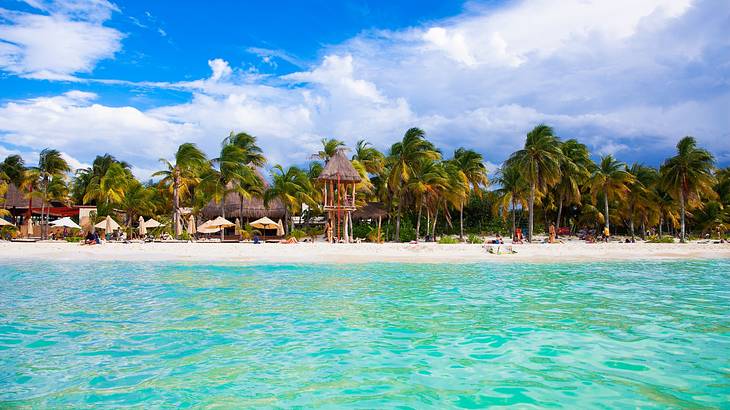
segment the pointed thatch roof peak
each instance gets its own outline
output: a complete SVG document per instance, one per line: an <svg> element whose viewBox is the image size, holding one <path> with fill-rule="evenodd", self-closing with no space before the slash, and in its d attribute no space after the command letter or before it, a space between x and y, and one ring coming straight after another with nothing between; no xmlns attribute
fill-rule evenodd
<svg viewBox="0 0 730 410"><path fill-rule="evenodd" d="M337 149L333 155L329 159L323 170L318 177L319 180L329 180L345 182L360 182L361 178L359 174L345 154L346 150L344 149Z"/></svg>

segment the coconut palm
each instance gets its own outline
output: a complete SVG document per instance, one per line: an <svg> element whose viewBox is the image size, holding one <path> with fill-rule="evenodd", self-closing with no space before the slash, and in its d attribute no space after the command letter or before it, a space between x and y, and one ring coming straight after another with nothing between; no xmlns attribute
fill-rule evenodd
<svg viewBox="0 0 730 410"><path fill-rule="evenodd" d="M235 133L231 132L229 136L224 139L223 144L226 145L232 145L237 147L245 153L245 163L255 167L261 167L266 163L266 159L261 148L257 144L257 138L244 132Z"/></svg>
<svg viewBox="0 0 730 410"><path fill-rule="evenodd" d="M343 141L332 138L333 139L324 138L321 140L322 146L322 150L318 151L318 153L314 155L314 158L317 158L327 163L329 159L333 156L338 149L345 147L345 143Z"/></svg>
<svg viewBox="0 0 730 410"><path fill-rule="evenodd" d="M482 155L473 150L462 148L458 148L454 153L452 161L457 168L462 173L466 183L470 187L471 191L479 197L481 197L481 191L482 187L486 187L489 183L487 175L487 170ZM459 207L460 217L460 231L459 238L463 241L464 233L463 216L464 204L463 200Z"/></svg>
<svg viewBox="0 0 730 410"><path fill-rule="evenodd" d="M613 198L620 199L624 199L629 191L629 184L634 183L634 177L627 171L624 163L617 160L610 154L601 157L601 162L594 170L589 181L589 185L593 200L596 201L599 194L603 197L604 207L604 226L610 230L609 201Z"/></svg>
<svg viewBox="0 0 730 410"><path fill-rule="evenodd" d="M76 170L72 186L72 196L76 202L82 203L89 203L82 200L86 194L87 190L90 185L99 185L100 181L104 176L113 164L117 164L128 173L128 177L132 177L130 164L123 161L118 161L113 155L107 154L97 156L92 163L91 167Z"/></svg>
<svg viewBox="0 0 730 410"><path fill-rule="evenodd" d="M126 224L131 227L133 223L138 220L139 216L149 216L153 214L155 210L155 204L153 200L156 191L149 187L145 186L135 179L127 180L123 198L116 206L126 213Z"/></svg>
<svg viewBox="0 0 730 410"><path fill-rule="evenodd" d="M506 166L517 168L529 186L528 209L529 218L528 227L528 241L532 241L534 222L534 207L536 196L547 190L547 188L557 183L560 179L560 166L562 154L558 140L551 127L543 124L537 126L527 134L524 148L512 154L506 162Z"/></svg>
<svg viewBox="0 0 730 410"><path fill-rule="evenodd" d="M494 204L493 210L501 215L505 220L509 208L511 208L512 218L512 227L511 234L513 238L516 230L516 205L520 204L523 210L526 206L526 199L529 194L529 188L525 180L521 178L520 172L516 167L504 166L498 170L495 183L501 187L495 190L498 199Z"/></svg>
<svg viewBox="0 0 730 410"><path fill-rule="evenodd" d="M159 186L167 186L172 192L173 204L172 217L174 232L176 239L180 235L178 222L179 218L180 199L185 197L189 194L192 187L199 182L199 177L200 173L210 166L205 155L195 144L189 143L185 143L180 145L175 155L174 163L164 159L160 159L166 169L154 173L152 176L162 176Z"/></svg>
<svg viewBox="0 0 730 410"><path fill-rule="evenodd" d="M38 165L32 168L34 172L32 174L37 180L41 191L39 196L43 199L41 213L41 220L43 224L41 235L44 239L47 232L46 225L49 218L45 214L47 201L49 197L49 186L51 181L54 176L63 177L65 173L70 171L69 165L58 150L45 148L40 152Z"/></svg>
<svg viewBox="0 0 730 410"><path fill-rule="evenodd" d="M1 179L7 184L13 184L19 189L21 189L26 177L25 175L26 169L24 161L20 155L11 155L6 157L2 163L0 163L0 175L2 175ZM5 200L7 200L7 185L5 185L5 190L2 194L4 199L3 204L3 208L5 208Z"/></svg>
<svg viewBox="0 0 730 410"><path fill-rule="evenodd" d="M628 192L625 205L629 222L629 227L632 240L635 238L635 232L634 221L637 213L646 215L648 210L653 207L656 202L654 195L653 185L655 184L658 178L658 172L653 168L636 163L625 170L633 176L633 181L628 184ZM642 217L642 226L644 226L647 217ZM644 230L642 227L642 238Z"/></svg>
<svg viewBox="0 0 730 410"><path fill-rule="evenodd" d="M312 207L317 206L316 202L313 197L314 189L309 178L305 172L297 167L291 166L285 170L280 164L273 167L271 174L272 181L271 185L264 193L263 197L265 206L267 206L275 199L279 199L285 207L285 216L287 231L291 232L290 224L291 220L291 215L301 210L301 205L305 203Z"/></svg>
<svg viewBox="0 0 730 410"><path fill-rule="evenodd" d="M247 178L237 179L238 186L236 191L239 197L239 215L243 215L244 198L250 198L251 195L260 196L263 194L264 183L255 170L257 167L261 167L265 164L266 160L262 150L257 144L257 138L244 132L240 132L235 134L232 132L223 142L223 146L230 145L237 147L242 152L238 155L242 156L243 163L248 165L254 171ZM244 221L241 217L241 228L243 228Z"/></svg>
<svg viewBox="0 0 730 410"><path fill-rule="evenodd" d="M654 184L653 195L659 216L659 237L663 236L663 228L666 223L667 229L667 233L670 233L669 228L671 226L676 228L679 223L679 210L672 196L658 184Z"/></svg>
<svg viewBox="0 0 730 410"><path fill-rule="evenodd" d="M365 140L358 140L356 146L355 153L352 158L352 160L361 163L364 167L368 174L374 175L382 172L384 165L384 155Z"/></svg>
<svg viewBox="0 0 730 410"><path fill-rule="evenodd" d="M406 190L413 196L418 214L416 224L416 241L420 236L420 226L422 218L423 207L427 206L428 198L432 197L443 191L448 183L443 167L435 161L427 159L422 159L420 163L414 165L414 172L406 186Z"/></svg>
<svg viewBox="0 0 730 410"><path fill-rule="evenodd" d="M254 194L261 195L263 190L263 183L259 178L254 169L250 164L249 151L224 140L219 157L213 159L211 163L218 168L209 168L201 179L202 183L206 185L214 200L221 203L221 216L225 219L227 193L233 192L239 195L241 206L244 198L249 199ZM223 230L221 230L221 237L223 240Z"/></svg>
<svg viewBox="0 0 730 410"><path fill-rule="evenodd" d="M593 164L590 158L589 152L586 146L574 139L569 139L560 144L560 148L562 153L560 164L560 180L556 185L554 190L558 204L558 208L556 222L556 231L560 228L563 208L564 205L579 205L581 202L581 187L589 177Z"/></svg>
<svg viewBox="0 0 730 410"><path fill-rule="evenodd" d="M713 197L715 193L712 189L716 181L713 175L714 157L707 151L697 147L696 140L690 136L686 136L677 143L677 155L666 160L660 170L663 185L674 198L679 200L681 224L681 242L685 242L686 234L686 226L685 219L688 206L700 205L700 198L704 195Z"/></svg>
<svg viewBox="0 0 730 410"><path fill-rule="evenodd" d="M397 208L395 234L396 240L400 240L400 224L406 191L405 187L414 172L414 165L426 160L430 160L434 161L440 159L441 155L430 142L426 140L424 131L418 128L412 128L407 130L402 140L392 145L388 158L390 165L390 169L388 185L397 198Z"/></svg>
<svg viewBox="0 0 730 410"><path fill-rule="evenodd" d="M96 204L100 209L99 215L105 215L109 214L112 208L121 203L124 198L128 186L133 177L120 163L114 162L107 168L101 176L94 176L87 187L83 199L83 203L87 204L92 202Z"/></svg>

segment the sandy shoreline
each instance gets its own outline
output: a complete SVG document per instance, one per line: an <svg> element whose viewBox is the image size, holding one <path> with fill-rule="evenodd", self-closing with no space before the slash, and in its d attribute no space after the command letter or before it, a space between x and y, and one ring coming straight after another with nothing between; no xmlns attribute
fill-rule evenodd
<svg viewBox="0 0 730 410"><path fill-rule="evenodd" d="M280 244L214 243L134 243L130 244L112 243L90 246L62 242L46 243L0 243L0 257L4 260L100 261L158 261L256 263L360 263L383 262L429 263L520 262L563 262L631 260L690 259L730 259L730 244L696 243L683 244L613 243L587 244L576 240L563 244L533 244L515 245L516 254L506 255L491 255L480 245L465 244L443 245L432 243L406 244L346 244L304 243L289 245Z"/></svg>

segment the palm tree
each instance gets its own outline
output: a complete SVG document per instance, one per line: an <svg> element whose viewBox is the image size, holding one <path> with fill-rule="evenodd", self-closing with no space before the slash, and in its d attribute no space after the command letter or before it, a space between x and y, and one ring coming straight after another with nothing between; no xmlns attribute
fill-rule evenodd
<svg viewBox="0 0 730 410"><path fill-rule="evenodd" d="M381 173L384 167L384 155L365 140L358 140L356 146L355 153L352 158L352 161L357 161L363 165L368 174L375 175Z"/></svg>
<svg viewBox="0 0 730 410"><path fill-rule="evenodd" d="M713 174L714 158L708 151L697 147L696 140L690 136L686 136L677 143L677 155L666 160L660 170L663 185L674 197L679 199L681 223L681 242L685 242L686 234L686 208L698 202L703 194L714 196L712 188L715 182Z"/></svg>
<svg viewBox="0 0 730 410"><path fill-rule="evenodd" d="M560 229L563 205L579 205L581 202L581 187L590 175L590 172L593 165L589 152L586 146L574 139L569 139L560 144L560 148L562 152L560 164L560 179L555 188L555 193L557 197L558 207L556 222L556 231Z"/></svg>
<svg viewBox="0 0 730 410"><path fill-rule="evenodd" d="M335 153L339 149L345 147L345 143L343 141L332 138L332 139L324 138L321 140L322 146L322 150L315 154L314 158L318 158L326 163Z"/></svg>
<svg viewBox="0 0 730 410"><path fill-rule="evenodd" d="M494 204L494 210L500 213L504 218L507 213L508 208L511 207L512 219L512 237L514 237L516 229L516 205L520 204L523 210L526 206L526 198L529 194L528 186L522 178L518 169L514 167L504 166L498 171L495 182L501 187L495 190L498 199Z"/></svg>
<svg viewBox="0 0 730 410"><path fill-rule="evenodd" d="M83 199L83 203L87 204L93 201L100 209L99 215L108 215L114 206L120 204L123 200L130 181L134 179L132 175L127 171L121 163L114 162L107 168L101 176L94 176L87 187Z"/></svg>
<svg viewBox="0 0 730 410"><path fill-rule="evenodd" d="M249 198L253 195L260 197L263 193L264 183L255 169L262 166L266 163L266 159L261 148L257 144L257 138L244 132L240 132L235 134L232 132L223 142L223 146L230 145L238 148L241 151L235 156L240 156L240 160L252 170L251 174L244 170L245 178L235 178L238 185L236 191L239 197L239 216L243 215L244 198ZM240 228L243 228L244 221L241 216L241 224Z"/></svg>
<svg viewBox="0 0 730 410"><path fill-rule="evenodd" d="M231 132L229 136L224 139L223 145L234 145L243 151L245 156L245 163L254 167L261 167L266 163L266 159L261 148L257 144L257 138L244 132L235 133Z"/></svg>
<svg viewBox="0 0 730 410"><path fill-rule="evenodd" d="M596 200L598 194L602 194L604 201L604 219L605 227L610 230L609 200L612 198L624 199L629 191L629 184L634 183L634 177L627 171L624 163L617 160L610 154L602 157L599 165L594 169L589 182L593 199Z"/></svg>
<svg viewBox="0 0 730 410"><path fill-rule="evenodd" d="M629 225L632 241L635 237L634 219L637 212L646 215L647 211L657 202L653 195L654 192L652 188L658 177L657 171L653 168L636 163L625 170L633 176L633 181L628 184L628 192L626 204L626 208L628 213ZM642 217L642 227L646 221L646 217ZM642 228L642 238L644 229Z"/></svg>
<svg viewBox="0 0 730 410"><path fill-rule="evenodd" d="M224 144L221 149L220 156L211 161L212 164L217 164L218 169L210 169L202 179L203 183L211 182L213 188L211 191L216 201L221 203L221 216L225 219L226 203L226 197L229 192L234 192L240 196L242 208L243 198L249 199L253 193L262 193L261 189L263 185L258 176L250 164L249 159L250 152L238 146L224 140ZM223 239L223 230L221 230L221 239Z"/></svg>
<svg viewBox="0 0 730 410"><path fill-rule="evenodd" d="M659 236L663 237L663 227L666 222L668 229L670 225L676 227L679 221L679 211L671 195L667 191L662 188L660 184L655 184L652 195L655 199L655 205L659 214ZM670 233L669 228L667 233Z"/></svg>
<svg viewBox="0 0 730 410"><path fill-rule="evenodd" d="M96 156L91 167L77 170L72 185L72 196L77 203L86 203L83 199L87 192L89 185L99 185L100 181L104 176L113 164L118 164L127 174L130 179L132 176L130 163L119 161L113 156L107 153L107 154Z"/></svg>
<svg viewBox="0 0 730 410"><path fill-rule="evenodd" d="M457 168L461 172L466 183L477 196L481 198L481 187L488 185L487 170L482 155L473 150L462 148L458 148L454 153L453 162ZM463 219L464 201L459 205L460 215L460 233L459 237L463 242L464 232Z"/></svg>
<svg viewBox="0 0 730 410"><path fill-rule="evenodd" d="M3 176L3 178L7 183L15 185L18 189L22 188L25 177L26 168L22 157L18 155L11 155L6 157L2 163L0 163L0 172ZM7 190L2 196L7 200ZM5 204L3 206L4 209Z"/></svg>
<svg viewBox="0 0 730 410"><path fill-rule="evenodd" d="M133 222L137 220L139 216L150 215L154 213L155 207L153 200L155 190L145 186L135 179L128 180L124 192L124 196L117 205L126 215L126 224L131 227Z"/></svg>
<svg viewBox="0 0 730 410"><path fill-rule="evenodd" d="M69 165L58 150L46 148L42 150L39 156L39 161L37 166L33 168L34 174L38 179L38 183L42 191L41 194L42 199L41 220L43 224L41 235L44 239L47 232L46 226L50 215L46 218L45 214L47 201L49 197L49 184L54 176L61 176L70 171Z"/></svg>
<svg viewBox="0 0 730 410"><path fill-rule="evenodd" d="M413 165L419 163L424 160L430 160L434 161L441 158L440 154L431 143L426 140L424 131L418 128L412 128L407 130L402 140L392 145L388 158L391 168L388 179L388 185L393 191L398 198L396 219L395 236L398 242L400 239L400 224L402 213L402 209L406 191L405 187L414 172Z"/></svg>
<svg viewBox="0 0 730 410"><path fill-rule="evenodd" d="M560 178L560 165L562 154L559 144L559 140L555 137L551 127L543 124L537 126L527 134L524 148L512 154L506 162L506 166L518 169L530 188L528 203L529 222L528 227L528 241L532 242L534 221L534 205L536 196L558 182Z"/></svg>
<svg viewBox="0 0 730 410"><path fill-rule="evenodd" d="M275 199L279 199L285 207L285 219L288 232L291 232L290 222L291 222L290 216L301 209L302 202L313 207L317 205L312 195L314 191L306 172L296 167L292 166L284 170L281 165L275 165L271 171L272 183L271 185L264 193L263 197L266 208Z"/></svg>
<svg viewBox="0 0 730 410"><path fill-rule="evenodd" d="M447 178L444 173L444 169L437 162L427 159L422 159L421 163L414 166L414 172L406 186L407 191L413 195L418 213L416 224L416 241L420 236L420 227L422 216L422 210L427 204L428 198L435 196L440 192L442 192L448 183Z"/></svg>
<svg viewBox="0 0 730 410"><path fill-rule="evenodd" d="M159 159L165 165L166 169L154 173L152 176L162 176L161 186L169 186L172 192L173 200L173 212L172 217L174 230L174 234L176 238L180 235L178 222L179 218L180 198L185 197L193 186L199 182L199 174L204 170L209 167L209 163L206 158L205 154L194 144L190 143L185 143L180 145L175 155L175 162L173 163L165 159Z"/></svg>

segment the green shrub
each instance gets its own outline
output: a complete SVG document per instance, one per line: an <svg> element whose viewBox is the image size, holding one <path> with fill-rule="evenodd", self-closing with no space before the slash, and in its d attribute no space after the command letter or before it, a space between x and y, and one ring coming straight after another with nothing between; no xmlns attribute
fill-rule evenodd
<svg viewBox="0 0 730 410"><path fill-rule="evenodd" d="M307 233L304 231L300 229L296 229L292 230L289 236L289 237L293 237L297 239L298 241L302 239L307 236Z"/></svg>
<svg viewBox="0 0 730 410"><path fill-rule="evenodd" d="M482 239L478 236L474 234L469 234L467 240L468 243L473 244L478 244L482 243Z"/></svg>
<svg viewBox="0 0 730 410"><path fill-rule="evenodd" d="M675 242L674 237L667 235L666 235L662 237L657 236L653 236L649 238L648 243L673 243Z"/></svg>
<svg viewBox="0 0 730 410"><path fill-rule="evenodd" d="M313 227L309 227L304 230L309 238L313 241L315 241L318 236L323 234L324 233L324 229L323 227L319 227L311 226Z"/></svg>
<svg viewBox="0 0 730 410"><path fill-rule="evenodd" d="M189 241L191 238L190 234L187 231L183 230L180 235L180 239L182 240Z"/></svg>
<svg viewBox="0 0 730 410"><path fill-rule="evenodd" d="M442 236L438 241L439 244L456 244L460 243L459 239L455 237L449 236Z"/></svg>
<svg viewBox="0 0 730 410"><path fill-rule="evenodd" d="M82 237L74 236L70 236L65 238L66 241L72 243L77 243L82 241L83 239Z"/></svg>
<svg viewBox="0 0 730 410"><path fill-rule="evenodd" d="M416 234L415 229L412 222L409 218L406 217L401 219L400 232L400 242L408 242L412 241L416 239Z"/></svg>

